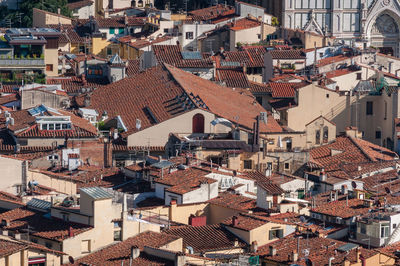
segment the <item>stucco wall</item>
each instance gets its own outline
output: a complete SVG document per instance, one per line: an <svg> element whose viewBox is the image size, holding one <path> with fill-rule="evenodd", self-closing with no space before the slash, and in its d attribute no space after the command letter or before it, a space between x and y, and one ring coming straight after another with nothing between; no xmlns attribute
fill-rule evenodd
<svg viewBox="0 0 400 266"><path fill-rule="evenodd" d="M215 117L213 114L199 109L195 109L173 118L150 127L128 136L128 146L141 146L145 143L151 146L165 146L168 140L169 134L173 128L173 132L192 132L192 119L195 114L199 113L204 115L204 133L211 133L212 128L210 123Z"/></svg>
<svg viewBox="0 0 400 266"><path fill-rule="evenodd" d="M23 167L22 168L23 162L23 161L15 159L8 158L0 156L1 181L0 186L0 190L3 191L14 194L18 193L17 192L17 185L21 185L22 183Z"/></svg>

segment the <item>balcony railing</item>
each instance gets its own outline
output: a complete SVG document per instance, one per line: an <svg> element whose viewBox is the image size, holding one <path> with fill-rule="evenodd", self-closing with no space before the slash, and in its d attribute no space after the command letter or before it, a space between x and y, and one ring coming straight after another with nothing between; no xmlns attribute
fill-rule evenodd
<svg viewBox="0 0 400 266"><path fill-rule="evenodd" d="M45 65L44 59L0 59L0 67L9 66L17 67L22 66L26 67L33 66L31 67L38 66L44 67Z"/></svg>

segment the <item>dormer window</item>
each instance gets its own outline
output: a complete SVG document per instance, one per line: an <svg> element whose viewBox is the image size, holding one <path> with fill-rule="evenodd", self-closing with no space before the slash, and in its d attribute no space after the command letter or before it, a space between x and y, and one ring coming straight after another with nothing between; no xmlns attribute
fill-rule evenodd
<svg viewBox="0 0 400 266"><path fill-rule="evenodd" d="M69 116L39 116L35 119L38 125L40 130L70 130L72 127L71 121Z"/></svg>

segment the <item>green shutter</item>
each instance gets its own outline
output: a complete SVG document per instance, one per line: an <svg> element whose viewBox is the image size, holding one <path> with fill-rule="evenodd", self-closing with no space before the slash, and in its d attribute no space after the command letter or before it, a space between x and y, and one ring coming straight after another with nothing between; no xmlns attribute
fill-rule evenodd
<svg viewBox="0 0 400 266"><path fill-rule="evenodd" d="M272 240L273 238L273 230L270 230L269 233L269 240Z"/></svg>
<svg viewBox="0 0 400 266"><path fill-rule="evenodd" d="M114 27L110 27L109 29L109 33L112 34L116 33L115 32L115 28Z"/></svg>
<svg viewBox="0 0 400 266"><path fill-rule="evenodd" d="M124 28L119 28L119 34L123 34L124 32Z"/></svg>

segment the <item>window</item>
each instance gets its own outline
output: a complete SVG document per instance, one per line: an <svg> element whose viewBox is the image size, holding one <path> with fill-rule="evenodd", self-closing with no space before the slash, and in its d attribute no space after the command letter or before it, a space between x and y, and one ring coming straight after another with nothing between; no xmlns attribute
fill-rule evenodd
<svg viewBox="0 0 400 266"><path fill-rule="evenodd" d="M315 18L317 22L323 30L326 29L328 31L330 31L331 25L331 14L327 13L316 13L315 16Z"/></svg>
<svg viewBox="0 0 400 266"><path fill-rule="evenodd" d="M282 238L283 236L283 229L276 229L274 230L270 230L269 233L269 240L272 240L278 238Z"/></svg>
<svg viewBox="0 0 400 266"><path fill-rule="evenodd" d="M320 130L316 130L315 139L316 137L315 142L316 144L320 144Z"/></svg>
<svg viewBox="0 0 400 266"><path fill-rule="evenodd" d="M186 32L186 39L193 39L193 32Z"/></svg>
<svg viewBox="0 0 400 266"><path fill-rule="evenodd" d="M256 100L260 105L262 105L262 97L258 96L257 95Z"/></svg>
<svg viewBox="0 0 400 266"><path fill-rule="evenodd" d="M346 21L346 23L343 23L343 31L346 32L359 32L360 28L360 20L359 13L344 13L343 16L344 21Z"/></svg>
<svg viewBox="0 0 400 266"><path fill-rule="evenodd" d="M290 168L290 164L288 163L284 163L284 168L285 170L289 170Z"/></svg>
<svg viewBox="0 0 400 266"><path fill-rule="evenodd" d="M90 253L90 240L82 240L81 243L81 253Z"/></svg>
<svg viewBox="0 0 400 266"><path fill-rule="evenodd" d="M109 32L110 34L114 34L115 33L115 29L116 28L113 27L109 28Z"/></svg>
<svg viewBox="0 0 400 266"><path fill-rule="evenodd" d="M329 98L329 94L326 94L326 98Z"/></svg>
<svg viewBox="0 0 400 266"><path fill-rule="evenodd" d="M323 142L326 143L328 142L329 132L329 130L327 126L326 125L323 129Z"/></svg>
<svg viewBox="0 0 400 266"><path fill-rule="evenodd" d="M192 133L204 133L204 120L205 120L203 115L199 113L195 115L194 115L192 119Z"/></svg>
<svg viewBox="0 0 400 266"><path fill-rule="evenodd" d="M115 232L114 230L114 241L121 241L121 231L120 230L116 230Z"/></svg>
<svg viewBox="0 0 400 266"><path fill-rule="evenodd" d="M46 64L46 71L53 71L53 64Z"/></svg>
<svg viewBox="0 0 400 266"><path fill-rule="evenodd" d="M50 242L45 242L45 246L50 249L52 248L52 243Z"/></svg>
<svg viewBox="0 0 400 266"><path fill-rule="evenodd" d="M371 101L367 101L366 104L366 115L373 115L373 102Z"/></svg>
<svg viewBox="0 0 400 266"><path fill-rule="evenodd" d="M55 124L55 128L56 130L60 130L61 128L61 124Z"/></svg>
<svg viewBox="0 0 400 266"><path fill-rule="evenodd" d="M390 236L389 235L389 225L387 224L382 224L381 227L381 238L386 237Z"/></svg>
<svg viewBox="0 0 400 266"><path fill-rule="evenodd" d="M48 128L48 124L41 124L41 129L43 130L47 130Z"/></svg>
<svg viewBox="0 0 400 266"><path fill-rule="evenodd" d="M393 229L395 229L397 225L395 224L393 224Z"/></svg>
<svg viewBox="0 0 400 266"><path fill-rule="evenodd" d="M61 215L63 216L63 220L67 222L69 221L69 216L70 215L66 214Z"/></svg>
<svg viewBox="0 0 400 266"><path fill-rule="evenodd" d="M360 6L360 0L344 0L343 3L343 8L346 9L358 9Z"/></svg>
<svg viewBox="0 0 400 266"><path fill-rule="evenodd" d="M309 14L307 13L296 13L294 19L294 24L295 28L297 28L301 29L305 26L309 19Z"/></svg>
<svg viewBox="0 0 400 266"><path fill-rule="evenodd" d="M257 34L258 39L261 39L261 34Z"/></svg>
<svg viewBox="0 0 400 266"><path fill-rule="evenodd" d="M377 139L381 139L381 131L376 131L375 138Z"/></svg>
<svg viewBox="0 0 400 266"><path fill-rule="evenodd" d="M163 31L165 32L163 33L168 33L169 31L168 27L167 29L166 27Z"/></svg>
<svg viewBox="0 0 400 266"><path fill-rule="evenodd" d="M111 48L107 48L107 55L112 55L112 49Z"/></svg>
<svg viewBox="0 0 400 266"><path fill-rule="evenodd" d="M54 130L54 124L49 124L48 127L49 125L48 129L50 130Z"/></svg>
<svg viewBox="0 0 400 266"><path fill-rule="evenodd" d="M244 169L252 169L252 160L244 160Z"/></svg>
<svg viewBox="0 0 400 266"><path fill-rule="evenodd" d="M366 234L366 225L362 223L360 225L360 233L362 234Z"/></svg>
<svg viewBox="0 0 400 266"><path fill-rule="evenodd" d="M387 103L388 102L384 101L384 109L385 107L384 112L384 120L387 120Z"/></svg>
<svg viewBox="0 0 400 266"><path fill-rule="evenodd" d="M356 73L357 77L357 80L361 80L362 76L362 73Z"/></svg>

